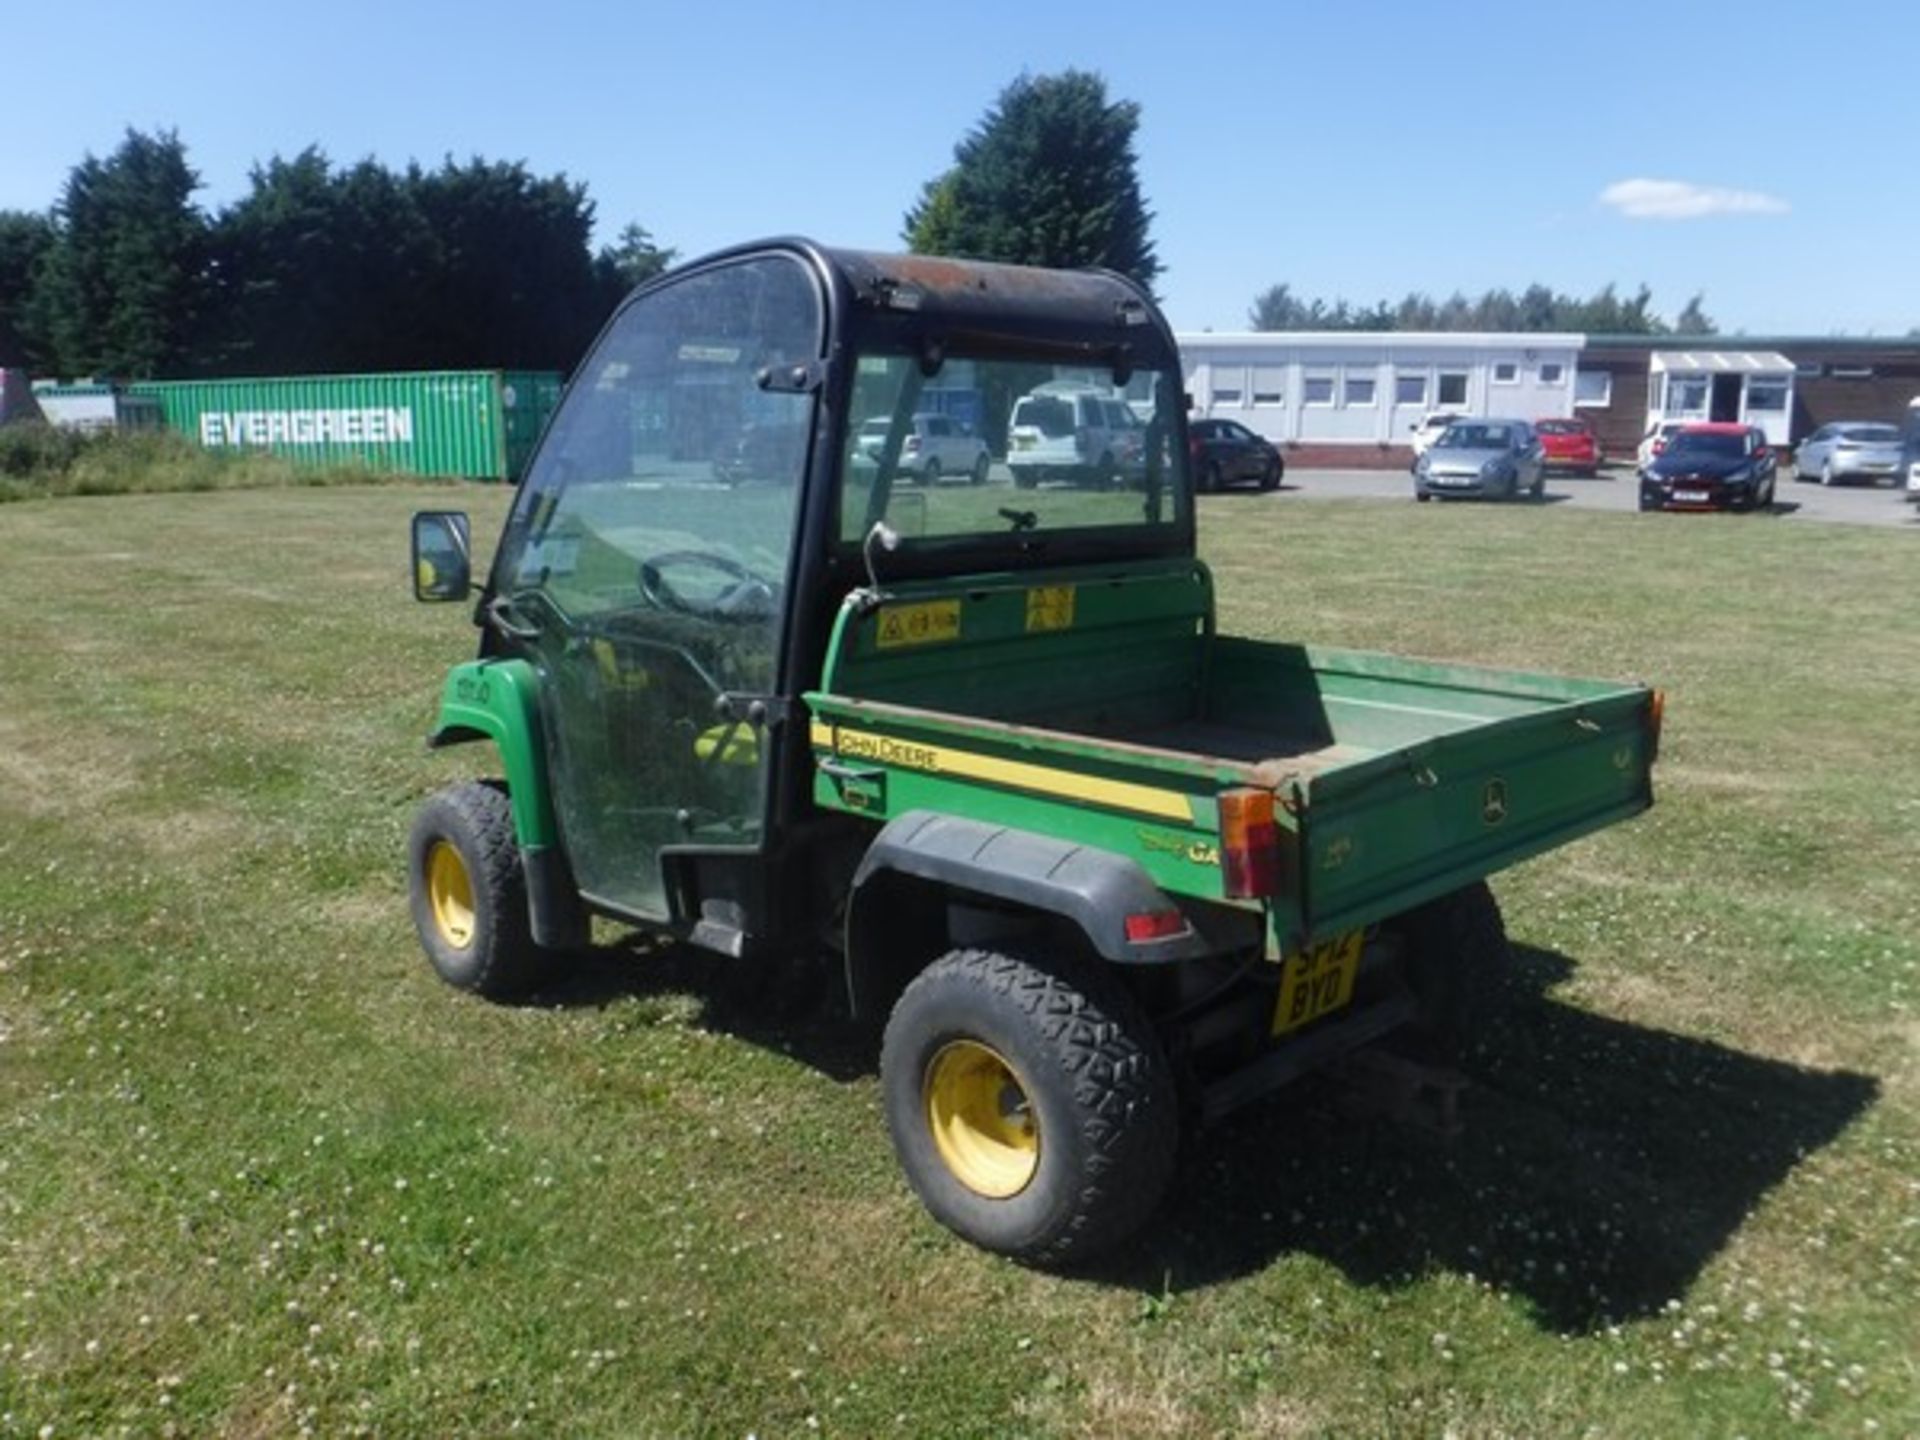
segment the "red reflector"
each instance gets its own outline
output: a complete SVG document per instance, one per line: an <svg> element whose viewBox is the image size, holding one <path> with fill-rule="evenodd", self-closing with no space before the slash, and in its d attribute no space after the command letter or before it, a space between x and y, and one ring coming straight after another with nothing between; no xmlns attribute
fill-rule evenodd
<svg viewBox="0 0 1920 1440"><path fill-rule="evenodd" d="M1260 898L1275 895L1279 888L1279 831L1274 819L1274 793L1265 789L1243 788L1224 791L1219 798L1221 853L1225 895L1229 898Z"/></svg>
<svg viewBox="0 0 1920 1440"><path fill-rule="evenodd" d="M1124 921L1126 938L1133 943L1171 938L1187 933L1189 928L1182 912L1175 909L1166 911L1128 914Z"/></svg>
<svg viewBox="0 0 1920 1440"><path fill-rule="evenodd" d="M1649 708L1650 753L1649 760L1657 757L1663 725L1665 701L1666 697L1663 689L1655 689L1652 693Z"/></svg>

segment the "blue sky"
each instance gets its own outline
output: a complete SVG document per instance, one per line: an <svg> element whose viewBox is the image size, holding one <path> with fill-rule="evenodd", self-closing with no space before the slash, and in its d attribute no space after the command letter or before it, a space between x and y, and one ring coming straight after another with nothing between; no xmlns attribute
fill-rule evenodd
<svg viewBox="0 0 1920 1440"><path fill-rule="evenodd" d="M251 164L316 142L338 161L500 157L588 182L606 238L633 219L687 256L761 234L800 232L832 243L896 248L902 213L1006 82L1024 70L1092 69L1144 109L1138 147L1169 314L1179 329L1242 329L1252 296L1278 280L1302 294L1363 300L1541 282L1569 291L1647 283L1669 317L1697 290L1723 329L1768 333L1901 333L1920 325L1920 194L1911 183L1920 8L1913 0L1809 5L1697 0L1590 4L1228 3L1157 5L794 3L328 3L97 0L85 6L7 6L0 208L45 208L80 155L110 151L125 126L178 128L216 206L243 191Z"/></svg>

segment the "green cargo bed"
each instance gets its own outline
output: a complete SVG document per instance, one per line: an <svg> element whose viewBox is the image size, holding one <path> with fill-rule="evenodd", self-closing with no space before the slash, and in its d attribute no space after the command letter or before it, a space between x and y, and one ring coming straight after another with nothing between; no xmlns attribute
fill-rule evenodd
<svg viewBox="0 0 1920 1440"><path fill-rule="evenodd" d="M1218 636L1211 633L1211 587L1203 566L1182 565L1109 577L1070 573L899 590L878 608L844 610L821 690L810 694L819 803L884 819L917 807L999 821L1138 856L1164 888L1199 898L1222 899L1217 802L1222 790L1249 785L1273 790L1280 801L1286 865L1273 919L1281 944L1302 945L1384 918L1647 807L1656 728L1653 692L1634 686Z"/></svg>

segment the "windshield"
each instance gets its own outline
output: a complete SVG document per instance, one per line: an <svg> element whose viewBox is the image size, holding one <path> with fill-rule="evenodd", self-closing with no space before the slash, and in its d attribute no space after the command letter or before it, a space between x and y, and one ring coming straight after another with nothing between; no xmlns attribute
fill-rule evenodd
<svg viewBox="0 0 1920 1440"><path fill-rule="evenodd" d="M1557 436L1581 436L1587 433L1585 427L1577 422L1562 420L1547 420L1539 423L1537 428L1541 434Z"/></svg>
<svg viewBox="0 0 1920 1440"><path fill-rule="evenodd" d="M1436 442L1438 447L1478 450L1506 448L1510 442L1511 428L1503 425L1456 424L1449 427Z"/></svg>
<svg viewBox="0 0 1920 1440"><path fill-rule="evenodd" d="M874 444L871 418L849 442L842 470L838 533L845 542L858 542L883 518L907 546L1016 534L1026 537L1120 527L1170 530L1187 516L1186 456L1170 444L1184 391L1177 371L1137 371L1118 386L1110 370L987 356L950 357L929 377L916 356L870 352L857 358L851 413L887 417L884 441ZM912 442L912 416L942 414L966 440L940 454Z"/></svg>
<svg viewBox="0 0 1920 1440"><path fill-rule="evenodd" d="M1708 455L1738 457L1746 454L1746 437L1741 433L1682 431L1673 437L1668 446L1668 454L1677 456L1696 455Z"/></svg>
<svg viewBox="0 0 1920 1440"><path fill-rule="evenodd" d="M752 603L766 609L771 588L783 584L814 407L811 395L762 389L758 379L767 367L817 356L822 320L813 282L797 263L782 257L723 267L642 296L624 309L572 382L514 506L496 561L495 587L509 596L534 592L573 619L648 608L707 614Z"/></svg>

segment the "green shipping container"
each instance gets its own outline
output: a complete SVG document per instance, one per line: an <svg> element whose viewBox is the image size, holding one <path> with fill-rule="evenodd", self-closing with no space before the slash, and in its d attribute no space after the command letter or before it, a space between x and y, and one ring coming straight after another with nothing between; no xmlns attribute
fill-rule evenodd
<svg viewBox="0 0 1920 1440"><path fill-rule="evenodd" d="M517 481L561 393L558 373L517 371L446 371L194 381L152 381L128 385L128 393L152 396L161 404L166 426L211 449L260 448L315 465L360 463L379 469L430 476Z"/></svg>

